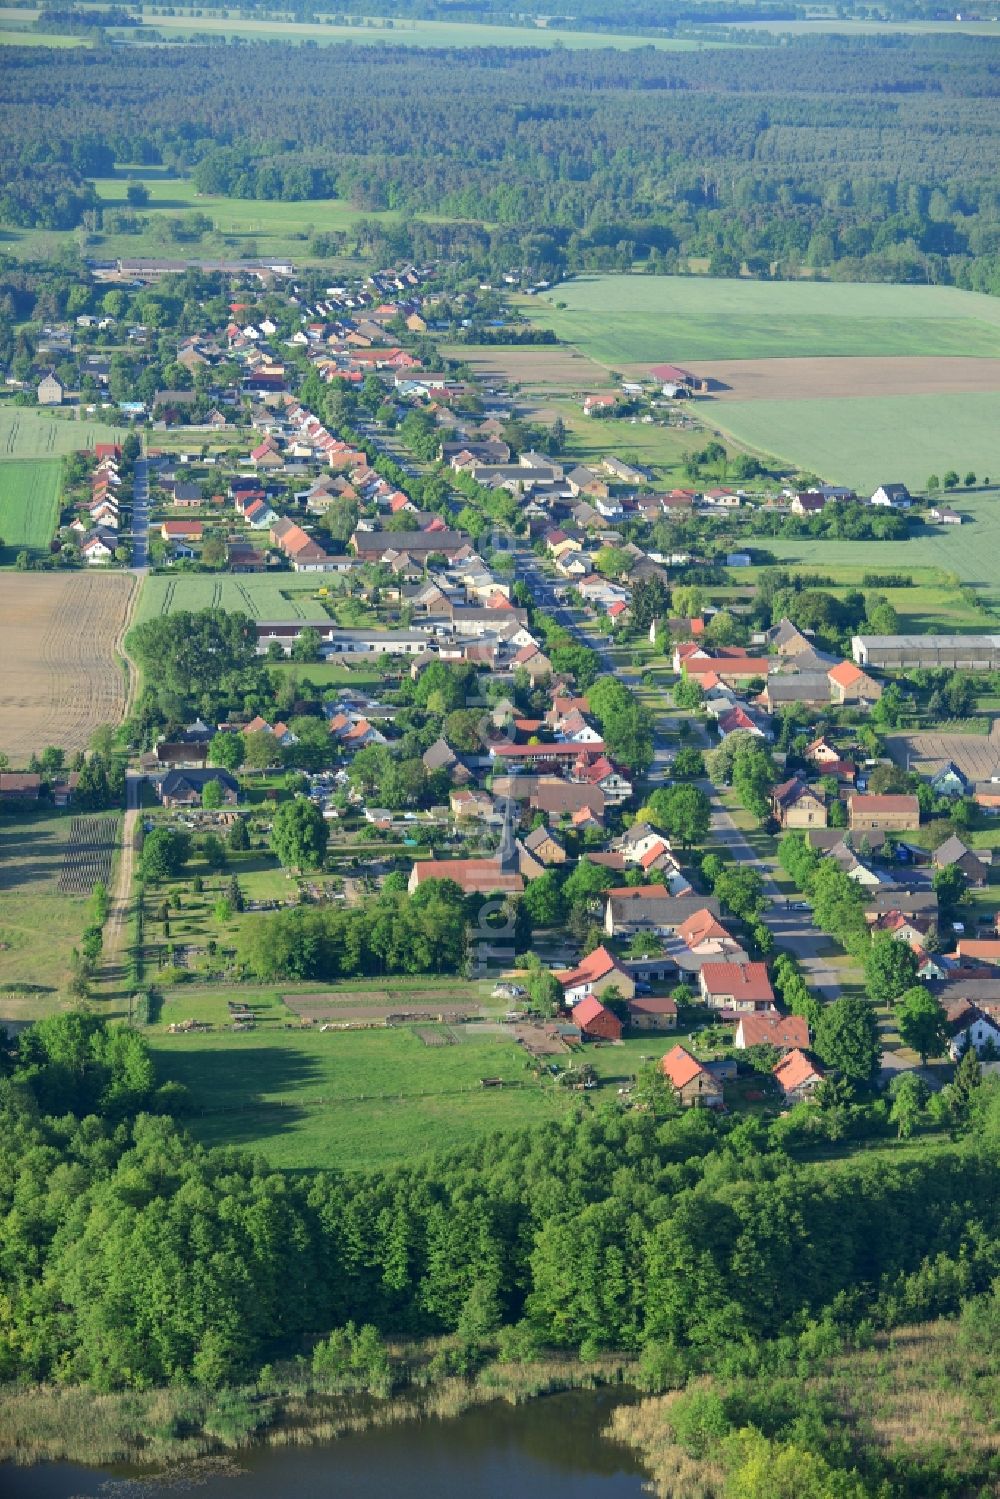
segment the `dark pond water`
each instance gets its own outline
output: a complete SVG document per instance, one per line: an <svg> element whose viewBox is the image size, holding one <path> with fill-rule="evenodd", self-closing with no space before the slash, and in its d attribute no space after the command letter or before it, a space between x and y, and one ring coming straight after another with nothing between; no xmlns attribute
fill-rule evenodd
<svg viewBox="0 0 1000 1499"><path fill-rule="evenodd" d="M611 1393L560 1394L515 1408L504 1404L478 1408L451 1420L430 1419L345 1437L331 1444L295 1448L247 1450L230 1461L208 1462L155 1478L55 1463L26 1469L0 1465L0 1494L5 1499L151 1499L189 1491L202 1499L389 1499L637 1499L643 1492L641 1472L632 1454L599 1436L617 1399Z"/></svg>

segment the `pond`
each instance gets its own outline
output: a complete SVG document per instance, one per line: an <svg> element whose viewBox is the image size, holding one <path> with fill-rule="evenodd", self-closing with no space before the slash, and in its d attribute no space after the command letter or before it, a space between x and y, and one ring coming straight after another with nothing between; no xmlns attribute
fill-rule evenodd
<svg viewBox="0 0 1000 1499"><path fill-rule="evenodd" d="M247 1449L231 1458L212 1459L160 1475L89 1469L61 1462L24 1469L0 1465L0 1493L7 1499L145 1499L181 1491L196 1491L200 1499L365 1499L576 1499L638 1499L643 1493L643 1474L632 1453L600 1436L620 1395L601 1391L554 1395L515 1407L502 1403L476 1408L454 1419L433 1418L346 1436L333 1443L299 1447Z"/></svg>

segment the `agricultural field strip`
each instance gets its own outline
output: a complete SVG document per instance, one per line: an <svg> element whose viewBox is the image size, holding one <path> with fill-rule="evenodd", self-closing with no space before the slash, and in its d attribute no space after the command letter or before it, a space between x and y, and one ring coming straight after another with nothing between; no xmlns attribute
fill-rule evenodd
<svg viewBox="0 0 1000 1499"><path fill-rule="evenodd" d="M183 610L195 611L211 607L247 613L253 618L289 622L301 619L318 619L324 615L323 605L313 597L317 587L315 579L297 584L293 574L283 576L280 584L271 578L190 576L174 577L151 575L145 579L136 609L135 623Z"/></svg>
<svg viewBox="0 0 1000 1499"><path fill-rule="evenodd" d="M71 753L84 749L97 725L120 722L127 701L124 674L116 652L134 581L130 574L96 574L85 572L8 574L0 591L0 623L5 631L5 669L0 685L0 747L16 765L27 763L28 756L47 744L57 744Z"/></svg>
<svg viewBox="0 0 1000 1499"><path fill-rule="evenodd" d="M996 478L1000 470L1000 391L940 395L916 394L869 398L837 397L829 399L726 401L698 404L699 417L750 448L835 482L849 483L869 490L888 479L905 482L916 491L922 490L929 475L953 468ZM965 508L963 495L954 497L960 510ZM879 557L884 555L886 543L879 543Z"/></svg>
<svg viewBox="0 0 1000 1499"><path fill-rule="evenodd" d="M522 309L537 325L551 327L561 339L602 364L616 367L644 363L801 357L866 356L1000 356L1000 310L994 298L946 287L806 282L765 282L688 277L580 276L543 299L522 298Z"/></svg>
<svg viewBox="0 0 1000 1499"><path fill-rule="evenodd" d="M16 551L23 548L47 551L58 524L61 471L60 460L37 459L33 460L4 458L0 459L0 532L7 559L12 561Z"/></svg>

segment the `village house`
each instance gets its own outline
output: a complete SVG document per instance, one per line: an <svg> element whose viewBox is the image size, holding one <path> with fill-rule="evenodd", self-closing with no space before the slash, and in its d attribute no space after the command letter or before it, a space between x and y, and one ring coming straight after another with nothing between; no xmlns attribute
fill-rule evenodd
<svg viewBox="0 0 1000 1499"><path fill-rule="evenodd" d="M796 777L774 788L771 795L771 805L773 814L783 829L799 829L813 827L826 827L828 819L828 811L825 796L821 788L811 787Z"/></svg>
<svg viewBox="0 0 1000 1499"><path fill-rule="evenodd" d="M605 989L616 988L623 998L630 999L635 995L635 982L625 967L602 945L589 954L574 968L557 972L555 976L563 990L563 1002L569 1006L577 1005L582 999L602 993Z"/></svg>
<svg viewBox="0 0 1000 1499"><path fill-rule="evenodd" d="M699 1107L722 1108L724 1103L723 1088L718 1079L699 1062L682 1046L678 1044L660 1060L659 1068L667 1082L673 1089L678 1102L684 1107Z"/></svg>
<svg viewBox="0 0 1000 1499"><path fill-rule="evenodd" d="M865 795L853 792L848 798L849 825L852 831L870 830L901 831L918 827L920 820L919 802L915 795L903 794Z"/></svg>
<svg viewBox="0 0 1000 1499"><path fill-rule="evenodd" d="M36 396L38 404L42 406L55 406L62 405L66 394L66 388L54 371L50 370L42 377L37 386Z"/></svg>
<svg viewBox="0 0 1000 1499"><path fill-rule="evenodd" d="M783 1016L773 1012L743 1014L737 1022L733 1044L735 1049L744 1050L750 1047L764 1045L772 1046L782 1050L808 1049L810 1042L809 1025L803 1017L793 1015Z"/></svg>
<svg viewBox="0 0 1000 1499"><path fill-rule="evenodd" d="M545 866L564 864L568 858L566 848L556 835L543 824L533 830L523 841L526 849Z"/></svg>
<svg viewBox="0 0 1000 1499"><path fill-rule="evenodd" d="M830 690L830 699L833 703L841 705L849 703L870 704L880 700L883 686L854 662L844 661L834 667L827 673Z"/></svg>
<svg viewBox="0 0 1000 1499"><path fill-rule="evenodd" d="M662 936L670 935L677 931L689 917L706 909L716 918L719 913L719 904L713 897L693 896L672 897L662 884L645 887L625 887L609 890L606 894L604 929L609 937L631 936L641 932L650 932Z"/></svg>
<svg viewBox="0 0 1000 1499"><path fill-rule="evenodd" d="M758 962L742 963L721 962L704 964L699 973L699 988L703 999L710 1008L733 1013L776 1010L775 998L768 978L766 964Z"/></svg>
<svg viewBox="0 0 1000 1499"><path fill-rule="evenodd" d="M164 520L159 531L163 542L192 541L201 541L203 537L203 523L199 520L190 519L182 520Z"/></svg>
<svg viewBox="0 0 1000 1499"><path fill-rule="evenodd" d="M238 783L227 771L213 768L203 769L173 769L165 775L159 785L159 795L162 806L169 808L201 806L205 787L210 783L216 783L220 786L223 803L227 805L237 805L240 794Z"/></svg>
<svg viewBox="0 0 1000 1499"><path fill-rule="evenodd" d="M952 835L933 852L932 861L935 869L957 867L971 885L978 888L983 887L987 882L989 870L983 860L956 835Z"/></svg>
<svg viewBox="0 0 1000 1499"><path fill-rule="evenodd" d="M803 1101L811 1096L824 1078L823 1072L802 1050L793 1049L772 1068L772 1072L782 1092L786 1103Z"/></svg>

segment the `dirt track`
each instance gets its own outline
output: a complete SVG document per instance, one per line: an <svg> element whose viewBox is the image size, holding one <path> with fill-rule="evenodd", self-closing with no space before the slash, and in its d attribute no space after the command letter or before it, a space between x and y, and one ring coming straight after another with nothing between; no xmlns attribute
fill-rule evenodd
<svg viewBox="0 0 1000 1499"><path fill-rule="evenodd" d="M901 357L849 357L708 361L699 361L693 368L713 382L712 397L719 400L797 400L1000 391L1000 359L961 357L930 358L905 356ZM634 366L648 375L648 367Z"/></svg>
<svg viewBox="0 0 1000 1499"><path fill-rule="evenodd" d="M0 681L0 747L16 769L25 765L31 753L54 744L72 753L85 748L94 729L102 724L119 724L126 710L126 684L121 664L116 656L135 581L131 574L73 573L54 574L6 573L0 580L0 627L4 644L4 668Z"/></svg>

